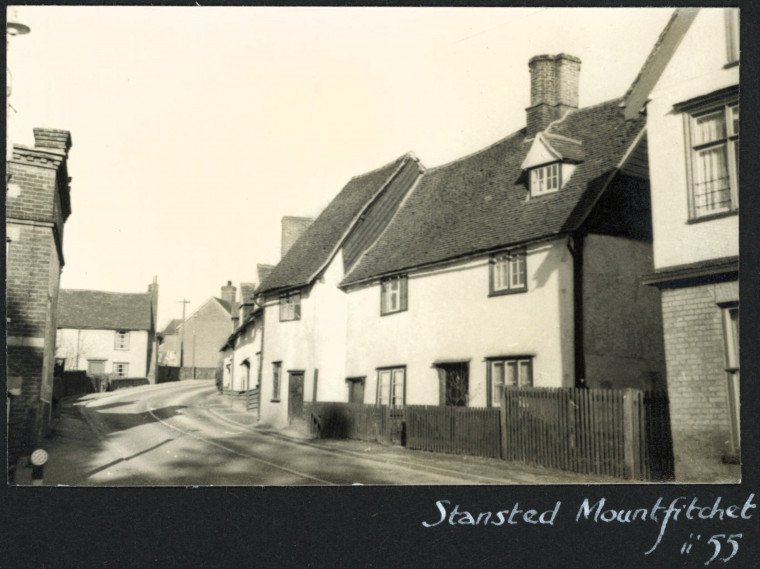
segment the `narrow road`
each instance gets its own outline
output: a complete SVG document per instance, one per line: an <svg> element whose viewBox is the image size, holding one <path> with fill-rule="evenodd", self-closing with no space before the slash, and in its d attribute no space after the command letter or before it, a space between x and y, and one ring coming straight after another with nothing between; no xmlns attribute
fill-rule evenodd
<svg viewBox="0 0 760 569"><path fill-rule="evenodd" d="M51 449L51 462L64 453L69 453L68 462L74 465L68 475L57 473L57 484L130 486L137 485L257 485L402 484L467 484L460 474L439 469L429 469L419 465L378 461L265 434L229 423L205 407L216 388L206 382L183 382L148 387L126 389L112 394L85 397L64 407L62 437Z"/></svg>

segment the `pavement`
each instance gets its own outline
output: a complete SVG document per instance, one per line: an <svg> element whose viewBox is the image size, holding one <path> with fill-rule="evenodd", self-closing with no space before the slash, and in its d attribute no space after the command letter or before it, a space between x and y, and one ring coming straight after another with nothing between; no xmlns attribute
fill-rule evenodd
<svg viewBox="0 0 760 569"><path fill-rule="evenodd" d="M310 446L348 457L367 459L377 461L379 466L393 464L433 473L452 475L470 483L507 485L512 484L567 484L620 483L625 481L615 478L585 475L548 469L538 466L480 457L446 454L407 449L398 445L386 445L365 441L310 438L304 430L290 428L278 429L258 424L256 414L245 411L241 401L215 392L204 401L203 408L217 419L239 429L247 429L260 434L297 444ZM99 431L82 408L88 401L110 395L97 393L64 400L50 434L40 445L48 452L50 459L44 469L44 486L90 486L84 467L93 453L103 451ZM16 477L16 484L23 486L32 485L31 468L25 468L26 458L21 459ZM114 454L113 462L118 463L122 458Z"/></svg>

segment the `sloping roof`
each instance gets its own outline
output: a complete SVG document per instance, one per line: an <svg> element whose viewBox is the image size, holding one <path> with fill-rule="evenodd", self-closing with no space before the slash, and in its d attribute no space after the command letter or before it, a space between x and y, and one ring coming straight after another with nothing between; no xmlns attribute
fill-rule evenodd
<svg viewBox="0 0 760 569"><path fill-rule="evenodd" d="M544 140L552 148L561 159L578 162L585 160L585 153L581 142L580 141L560 136L550 132L543 135Z"/></svg>
<svg viewBox="0 0 760 569"><path fill-rule="evenodd" d="M635 118L645 104L650 93L654 87L698 13L699 8L676 8L657 40L640 71L622 99L622 104L625 108L625 116L629 119Z"/></svg>
<svg viewBox="0 0 760 569"><path fill-rule="evenodd" d="M329 260L334 253L336 248L364 209L407 160L416 160L412 154L406 154L380 168L362 175L352 178L312 224L307 228L265 280L261 284L258 292L266 292L283 288L304 286L310 283Z"/></svg>
<svg viewBox="0 0 760 569"><path fill-rule="evenodd" d="M268 277L274 269L276 267L273 265L261 264L257 264L257 271L259 283L263 283Z"/></svg>
<svg viewBox="0 0 760 569"><path fill-rule="evenodd" d="M482 150L452 163L428 170L417 187L411 193L378 241L346 276L342 284L354 283L392 273L545 237L573 230L582 222L634 140L644 127L643 118L626 122L618 99L571 112L550 127L551 133L581 141L585 157L561 191L527 200L526 176L520 167L531 145L525 140L525 130L521 130Z"/></svg>
<svg viewBox="0 0 760 569"><path fill-rule="evenodd" d="M164 330L159 333L162 335L170 335L178 333L178 327L181 323L183 319L172 319L167 325Z"/></svg>
<svg viewBox="0 0 760 569"><path fill-rule="evenodd" d="M240 282L241 298L241 303L245 304L252 302L253 297L256 289L256 283L244 283Z"/></svg>
<svg viewBox="0 0 760 569"><path fill-rule="evenodd" d="M216 297L212 297L212 299L217 301L228 313L231 313L232 309L232 307L231 303L223 299Z"/></svg>
<svg viewBox="0 0 760 569"><path fill-rule="evenodd" d="M59 294L57 328L81 329L132 330L150 330L152 318L151 296L147 293L121 293L85 290L62 289Z"/></svg>

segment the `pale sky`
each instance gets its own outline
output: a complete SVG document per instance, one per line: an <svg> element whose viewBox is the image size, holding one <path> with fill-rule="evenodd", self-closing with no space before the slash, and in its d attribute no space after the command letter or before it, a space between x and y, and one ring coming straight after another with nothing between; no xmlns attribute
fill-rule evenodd
<svg viewBox="0 0 760 569"><path fill-rule="evenodd" d="M279 259L281 218L286 215L316 217L351 177L381 166L412 149L426 167L438 166L480 149L523 127L529 99L528 60L534 55L565 52L581 58L580 106L588 106L625 94L671 14L671 9L413 8L18 7L18 17L32 32L11 39L8 62L13 76L11 141L32 146L32 127L70 129L73 142L69 160L73 212L65 228L62 287L143 293L155 274L159 283L159 326L182 314L179 300L189 298L188 315L211 296L219 296L222 284L256 281L256 263L275 264Z"/></svg>

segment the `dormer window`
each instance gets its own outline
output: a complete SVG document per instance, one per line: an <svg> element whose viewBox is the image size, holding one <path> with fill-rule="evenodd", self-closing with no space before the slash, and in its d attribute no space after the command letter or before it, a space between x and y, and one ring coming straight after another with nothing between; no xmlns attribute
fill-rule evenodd
<svg viewBox="0 0 760 569"><path fill-rule="evenodd" d="M530 190L532 195L536 196L554 192L559 190L561 186L561 170L559 162L546 165L530 170Z"/></svg>

